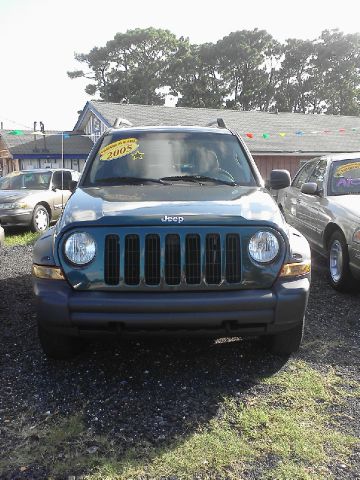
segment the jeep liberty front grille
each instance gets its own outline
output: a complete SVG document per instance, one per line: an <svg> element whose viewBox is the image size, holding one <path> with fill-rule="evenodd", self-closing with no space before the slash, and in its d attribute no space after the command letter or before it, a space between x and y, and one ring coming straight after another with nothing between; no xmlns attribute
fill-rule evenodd
<svg viewBox="0 0 360 480"><path fill-rule="evenodd" d="M139 234L107 235L105 239L104 266L104 280L106 285L115 285L134 286L138 285L151 286L173 287L178 285L192 287L203 283L214 286L219 285L224 282L228 284L236 284L241 282L241 265L240 236L236 233L209 233L205 234L191 233L184 234L172 233L162 235L151 233L143 236Z"/></svg>

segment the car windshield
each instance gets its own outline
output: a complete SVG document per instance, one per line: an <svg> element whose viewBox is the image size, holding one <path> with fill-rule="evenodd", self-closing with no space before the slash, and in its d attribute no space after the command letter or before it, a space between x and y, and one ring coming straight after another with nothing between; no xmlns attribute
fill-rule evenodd
<svg viewBox="0 0 360 480"><path fill-rule="evenodd" d="M140 131L118 132L105 136L95 157L85 175L82 185L87 186L137 184L143 183L148 185L155 184L163 185L187 183L203 185L256 185L255 179L245 154L237 138L232 135L208 132L198 132Z"/></svg>
<svg viewBox="0 0 360 480"><path fill-rule="evenodd" d="M333 162L330 171L329 180L328 195L339 195L360 194L360 159L352 159L350 160L345 160Z"/></svg>
<svg viewBox="0 0 360 480"><path fill-rule="evenodd" d="M13 172L1 178L0 179L0 190L45 190L49 188L51 177L51 172Z"/></svg>

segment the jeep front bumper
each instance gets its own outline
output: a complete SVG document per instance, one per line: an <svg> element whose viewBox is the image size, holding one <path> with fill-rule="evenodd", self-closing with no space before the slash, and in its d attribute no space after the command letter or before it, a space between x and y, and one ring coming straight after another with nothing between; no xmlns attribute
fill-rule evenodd
<svg viewBox="0 0 360 480"><path fill-rule="evenodd" d="M70 335L83 336L103 334L198 334L221 336L263 335L289 330L302 322L307 304L310 282L308 276L296 280L278 279L271 289L265 290L198 291L178 292L90 292L73 290L66 281L34 278L34 290L37 300L39 324L47 330Z"/></svg>

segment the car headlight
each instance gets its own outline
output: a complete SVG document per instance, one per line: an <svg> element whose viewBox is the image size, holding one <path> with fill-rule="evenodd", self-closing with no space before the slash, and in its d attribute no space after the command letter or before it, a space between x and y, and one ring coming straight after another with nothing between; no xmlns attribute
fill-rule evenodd
<svg viewBox="0 0 360 480"><path fill-rule="evenodd" d="M259 263L268 263L275 259L279 251L279 244L278 240L275 235L270 232L266 231L259 231L251 237L248 248L249 254L251 258L255 261Z"/></svg>
<svg viewBox="0 0 360 480"><path fill-rule="evenodd" d="M85 232L78 232L72 234L66 239L64 247L64 252L68 260L72 263L76 265L85 265L91 262L95 258L96 252L96 245L95 241L91 235Z"/></svg>
<svg viewBox="0 0 360 480"><path fill-rule="evenodd" d="M22 202L15 202L13 203L0 203L0 209L23 209L28 207L26 203Z"/></svg>

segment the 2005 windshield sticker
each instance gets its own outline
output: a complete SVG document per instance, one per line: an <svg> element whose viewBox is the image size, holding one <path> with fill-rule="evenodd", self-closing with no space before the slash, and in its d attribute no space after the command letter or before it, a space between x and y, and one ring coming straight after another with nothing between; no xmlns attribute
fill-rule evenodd
<svg viewBox="0 0 360 480"><path fill-rule="evenodd" d="M126 156L132 153L133 160L140 159L142 158L144 154L139 152L134 153L139 147L138 140L135 138L125 138L109 144L105 147L100 150L100 161L108 161Z"/></svg>

